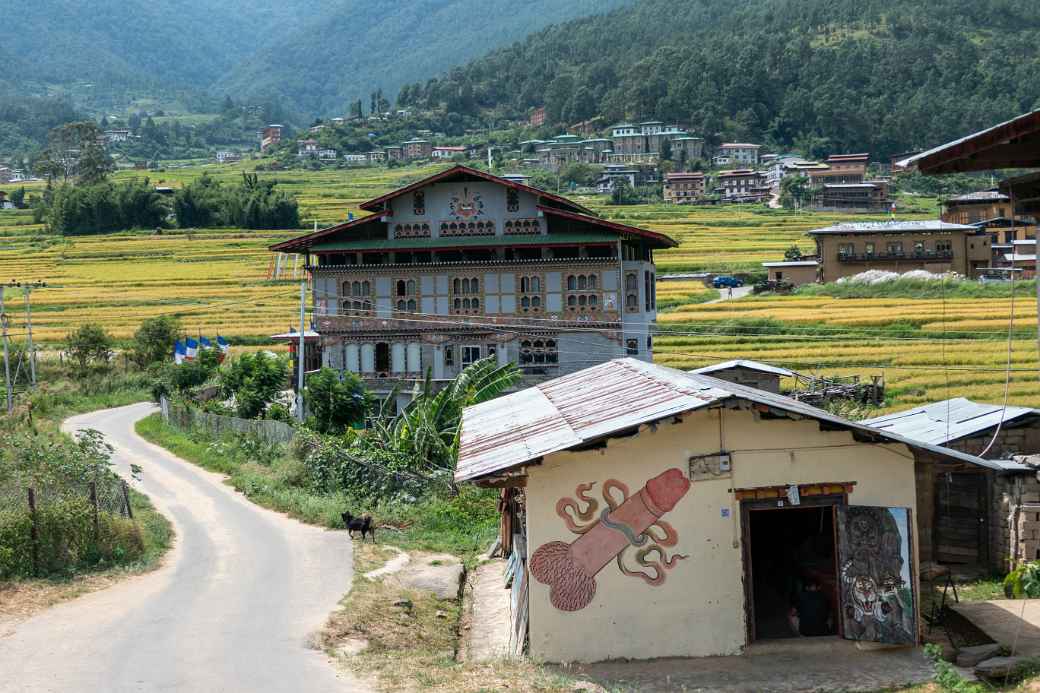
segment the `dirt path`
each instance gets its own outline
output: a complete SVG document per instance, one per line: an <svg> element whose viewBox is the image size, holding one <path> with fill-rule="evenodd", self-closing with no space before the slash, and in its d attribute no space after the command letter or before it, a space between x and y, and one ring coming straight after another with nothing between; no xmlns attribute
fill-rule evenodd
<svg viewBox="0 0 1040 693"><path fill-rule="evenodd" d="M318 631L352 582L352 548L346 534L307 526L254 505L221 482L222 478L181 460L135 435L133 423L154 410L151 405L139 404L77 416L65 422L65 431L96 427L116 449L115 459L120 472L128 475L131 462L143 468L142 481L137 485L173 523L178 537L162 568L58 606L0 631L0 691L336 691L364 690L363 686L332 666L325 654L309 647L311 633Z"/></svg>

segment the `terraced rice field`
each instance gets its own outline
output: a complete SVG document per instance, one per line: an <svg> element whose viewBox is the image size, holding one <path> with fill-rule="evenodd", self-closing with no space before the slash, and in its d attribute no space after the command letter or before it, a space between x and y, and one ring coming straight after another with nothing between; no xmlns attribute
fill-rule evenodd
<svg viewBox="0 0 1040 693"><path fill-rule="evenodd" d="M807 373L886 376L890 409L957 395L998 402L1003 398L1009 298L954 298L945 302L935 298L836 298L825 296L754 297L708 304L718 293L694 281L659 282L658 297L662 310L654 348L658 362L686 369L737 356L770 361ZM70 329L88 322L98 322L118 338L129 337L143 318L166 313L178 314L187 331L255 342L292 324L298 308L298 282L268 280L271 257L266 246L293 233L220 230L197 232L132 233L64 239L46 236L27 211L0 211L0 279L47 280L51 287L33 293L34 335L39 343L58 344ZM601 198L580 199L609 218L667 233L680 240L680 248L656 254L661 273L707 269L721 271L757 269L761 261L777 259L792 243L810 251L804 231L843 220L837 215L772 210L757 206L691 208L660 205L612 207ZM434 167L306 172L262 172L299 198L303 220L323 225L341 221L363 201L438 169ZM1030 297L1016 298L1010 403L1040 406L1040 390L1037 386L1036 305ZM149 173L152 182L176 187L203 173L231 181L240 176L244 166L206 166ZM25 339L20 293L7 292L13 339ZM934 216L934 206L923 200L903 218ZM958 339L940 340L944 332Z"/></svg>

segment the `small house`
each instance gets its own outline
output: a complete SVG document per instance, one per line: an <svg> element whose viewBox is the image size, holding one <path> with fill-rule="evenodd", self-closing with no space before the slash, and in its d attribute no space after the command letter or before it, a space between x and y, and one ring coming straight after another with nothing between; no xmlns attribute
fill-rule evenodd
<svg viewBox="0 0 1040 693"><path fill-rule="evenodd" d="M969 464L982 461L965 453L908 440L769 392L627 358L604 363L465 409L456 480L502 489L503 544L510 552L515 604L513 628L519 639L528 636L530 656L547 661L566 662L739 654L751 643L797 635L790 608L807 594L832 618L813 635L903 645L917 644L919 628L915 463L924 454Z"/></svg>
<svg viewBox="0 0 1040 693"><path fill-rule="evenodd" d="M689 372L693 374L707 375L722 380L774 393L779 395L781 379L786 377L791 378L796 376L795 372L785 368L752 360L742 359L737 359L706 366Z"/></svg>
<svg viewBox="0 0 1040 693"><path fill-rule="evenodd" d="M815 259L801 259L760 263L767 271L769 282L786 282L796 287L816 282L820 263Z"/></svg>

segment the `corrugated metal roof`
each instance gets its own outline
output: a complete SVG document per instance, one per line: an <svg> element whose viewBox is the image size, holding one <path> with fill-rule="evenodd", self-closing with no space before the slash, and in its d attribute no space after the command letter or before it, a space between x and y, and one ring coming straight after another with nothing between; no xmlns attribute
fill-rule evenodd
<svg viewBox="0 0 1040 693"><path fill-rule="evenodd" d="M803 267L817 267L819 264L817 260L804 260L802 261L787 261L765 262L761 263L763 267L794 267L798 266Z"/></svg>
<svg viewBox="0 0 1040 693"><path fill-rule="evenodd" d="M872 427L898 434L911 439L935 445L942 445L984 431L997 425L1003 417L1004 423L1029 415L1040 415L1040 411L1025 407L1010 406L1002 413L1001 405L978 403L962 397L958 397L866 420L861 422Z"/></svg>
<svg viewBox="0 0 1040 693"><path fill-rule="evenodd" d="M742 368L776 375L784 377L793 377L795 373L787 369L769 364L752 360L742 359L736 359L703 367L688 372L695 374L710 374L716 372L733 368Z"/></svg>
<svg viewBox="0 0 1040 693"><path fill-rule="evenodd" d="M944 457L999 470L996 464L965 453L906 438L885 430L850 421L792 399L700 374L689 373L628 358L609 361L466 409L463 415L459 459L455 475L457 481L472 480L515 468L548 454L569 449L661 419L702 408L727 399L739 399L866 433L873 438L900 443Z"/></svg>
<svg viewBox="0 0 1040 693"><path fill-rule="evenodd" d="M983 191L978 191L953 197L946 200L946 203L955 202L1003 201L1009 200L1008 196L996 190L987 190Z"/></svg>
<svg viewBox="0 0 1040 693"><path fill-rule="evenodd" d="M971 226L934 220L927 220L923 221L894 221L872 222L847 222L809 231L807 234L872 233L951 231L976 231L975 227Z"/></svg>

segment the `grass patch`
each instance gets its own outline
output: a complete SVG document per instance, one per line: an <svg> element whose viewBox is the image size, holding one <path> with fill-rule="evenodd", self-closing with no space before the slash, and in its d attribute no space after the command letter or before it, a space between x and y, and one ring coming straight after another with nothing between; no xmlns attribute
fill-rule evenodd
<svg viewBox="0 0 1040 693"><path fill-rule="evenodd" d="M967 298L1008 298L1011 294L1011 282L982 283L968 280L949 280L944 282L940 280L898 279L896 280L871 284L847 282L822 284L806 284L796 290L796 295L809 296L828 296L838 298L885 298L938 299L944 296L948 299ZM1035 280L1015 281L1015 297L1034 297L1036 290Z"/></svg>
<svg viewBox="0 0 1040 693"><path fill-rule="evenodd" d="M405 549L452 553L470 563L491 544L498 527L497 495L495 491L464 486L457 497L433 497L410 503L388 503L376 504L362 501L342 492L326 493L315 490L305 465L281 449L274 455L270 464L260 464L237 452L235 439L216 439L198 431L187 433L164 423L158 413L140 420L135 426L139 435L184 459L209 470L227 475L229 484L257 504L279 511L309 524L342 529L341 513L349 509L356 515L366 512L372 515L376 524L392 527L376 530L379 539Z"/></svg>
<svg viewBox="0 0 1040 693"><path fill-rule="evenodd" d="M529 660L504 659L480 663L460 663L456 659L460 633L461 608L456 600L439 600L430 593L405 589L391 577L374 581L363 578L361 566L367 566L375 557L378 546L355 544L355 582L352 590L341 603L342 608L331 616L320 638L321 646L348 667L383 691L530 691L549 692L574 690L572 680L544 670ZM359 641L368 642L367 649L358 654L344 654L340 648Z"/></svg>

